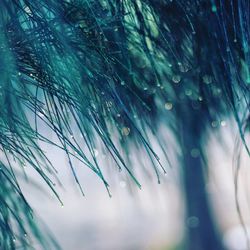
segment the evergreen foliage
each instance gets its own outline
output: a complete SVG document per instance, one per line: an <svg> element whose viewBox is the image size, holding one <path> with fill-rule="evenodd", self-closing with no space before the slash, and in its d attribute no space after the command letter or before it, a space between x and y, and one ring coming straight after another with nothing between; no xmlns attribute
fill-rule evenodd
<svg viewBox="0 0 250 250"><path fill-rule="evenodd" d="M191 130L200 138L195 146L202 156L206 146L204 142L208 131L217 127L227 117L233 115L238 125L239 134L248 152L245 136L249 122L250 77L249 66L250 59L249 38L250 2L246 0L145 0L0 0L0 7L0 100L1 104L0 117L1 177L0 200L0 249L17 249L20 244L29 250L27 231L44 242L32 217L32 211L26 201L16 178L15 163L23 170L25 165L34 168L58 198L54 185L56 171L39 145L41 141L64 150L76 182L82 190L71 160L76 158L93 171L101 179L108 191L108 183L103 174L94 150L99 139L119 169L125 169L139 188L140 184L134 174L128 158L129 143L133 143L144 150L158 178L160 171L166 172L148 139L148 132L153 133L163 149L168 142L163 143L156 130L162 122L172 131L180 145L184 145L178 129L185 124L184 118L196 121ZM40 128L40 124L44 124L58 136L58 142L51 141ZM81 133L81 143L75 132ZM88 150L82 151L82 142ZM118 135L119 140L114 139Z"/></svg>

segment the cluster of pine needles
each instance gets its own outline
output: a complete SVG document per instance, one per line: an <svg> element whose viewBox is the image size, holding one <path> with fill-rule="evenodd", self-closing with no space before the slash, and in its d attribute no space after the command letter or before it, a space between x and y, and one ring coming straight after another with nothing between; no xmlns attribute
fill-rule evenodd
<svg viewBox="0 0 250 250"><path fill-rule="evenodd" d="M1 151L0 164L0 249L32 249L30 238L35 237L45 249L49 249L47 240L43 237L32 216L32 212L21 190L16 177L17 168L25 172L25 166L34 168L59 200L54 184L56 170L41 148L40 143L47 143L64 150L75 180L83 192L71 159L77 159L94 172L103 182L109 192L109 186L95 154L96 144L100 144L113 160L118 169L125 169L136 185L140 186L128 156L131 143L146 154L158 179L165 169L151 144L148 134L153 134L163 150L167 144L157 133L160 124L164 124L178 140L178 121L185 117L198 117L197 132L203 140L205 135L221 117L234 117L238 126L239 135L246 148L245 135L249 125L250 75L249 69L250 57L250 2L245 0L144 0L0 0L0 147ZM56 142L46 137L43 130L44 126L55 133L58 139ZM199 146L201 151L203 146L202 141Z"/></svg>

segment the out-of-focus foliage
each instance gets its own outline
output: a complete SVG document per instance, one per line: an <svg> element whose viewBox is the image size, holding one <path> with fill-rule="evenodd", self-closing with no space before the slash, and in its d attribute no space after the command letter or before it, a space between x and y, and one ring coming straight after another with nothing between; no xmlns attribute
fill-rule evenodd
<svg viewBox="0 0 250 250"><path fill-rule="evenodd" d="M1 105L0 116L1 178L0 203L1 249L16 249L15 237L24 247L27 242L26 231L37 232L33 222L30 218L30 210L18 185L13 168L14 161L22 168L26 165L35 169L55 194L53 176L57 173L39 145L39 141L50 143L64 150L68 158L69 164L76 181L80 185L71 160L75 157L100 177L108 191L108 185L95 154L97 139L101 141L104 149L113 159L119 169L125 169L140 188L140 184L134 175L128 156L130 142L144 149L158 178L161 170L165 172L148 139L147 132L151 131L156 136L159 123L164 122L178 138L178 120L183 115L194 114L199 119L195 128L198 136L208 130L213 129L223 123L223 117L233 115L237 122L241 139L245 145L244 135L249 114L249 90L250 86L249 65L249 17L249 1L243 0L216 1L160 0L143 1L138 0L0 0L0 7L0 99ZM57 134L58 141L54 142L44 136L41 127L43 123ZM82 144L87 148L82 151ZM161 137L158 142L162 146Z"/></svg>

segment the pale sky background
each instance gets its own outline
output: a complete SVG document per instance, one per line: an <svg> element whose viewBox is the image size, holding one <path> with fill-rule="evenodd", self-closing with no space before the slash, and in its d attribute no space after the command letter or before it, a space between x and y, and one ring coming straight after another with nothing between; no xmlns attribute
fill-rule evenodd
<svg viewBox="0 0 250 250"><path fill-rule="evenodd" d="M107 172L106 176L111 186L112 199L109 197L102 183L96 176L80 163L76 163L77 172L86 196L82 197L75 184L64 153L46 145L45 149L59 171L59 177L63 184L63 188L58 187L57 190L64 203L63 208L53 195L48 195L48 189L40 182L41 187L45 187L46 192L33 188L28 184L22 183L24 192L31 205L51 230L64 250L156 250L171 249L180 243L183 238L185 228L184 219L183 198L180 191L180 184L178 166L167 167L167 175L162 175L162 182L159 186L152 170L152 176L148 177L138 170L138 175L142 185L142 190L131 188L125 173L119 173L119 171ZM230 132L227 126L222 128L225 145L218 145L218 139L214 135L208 143L209 153L209 165L210 169L208 189L217 219L224 236L224 241L230 250L246 250L246 240L239 223L235 204L232 160L235 132ZM249 159L244 152L241 166L240 189L241 205L246 223L250 225L249 201L249 180L250 176L249 165ZM33 173L29 174L39 183L39 178ZM104 157L97 150L98 157ZM105 163L105 157L101 160Z"/></svg>

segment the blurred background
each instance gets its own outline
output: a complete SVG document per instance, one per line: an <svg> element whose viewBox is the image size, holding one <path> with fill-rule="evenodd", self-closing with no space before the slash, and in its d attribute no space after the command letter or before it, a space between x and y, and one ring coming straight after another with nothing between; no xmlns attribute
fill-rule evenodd
<svg viewBox="0 0 250 250"><path fill-rule="evenodd" d="M27 176L30 176L29 180L35 180L34 188L30 188L31 183L23 180L22 186L28 200L40 218L54 235L63 250L171 250L184 249L186 230L199 227L199 218L193 217L185 219L185 204L182 192L183 187L181 177L178 162L167 168L167 174L161 176L161 184L157 183L156 177L151 173L146 173L140 165L135 167L138 178L143 186L141 190L134 185L124 172L110 171L109 162L101 152L96 149L96 155L103 164L103 169L110 184L111 199L102 182L88 169L78 162L74 165L85 193L85 198L81 195L70 171L66 157L64 153L48 145L44 145L45 150L56 166L62 186L57 186L57 190L63 203L63 207L34 173L27 169ZM206 177L208 198L211 202L213 214L225 247L230 250L247 250L246 232L240 222L235 199L234 164L236 129L234 129L225 122L217 135L213 134L207 143L209 170ZM249 161L243 148L241 156L239 180L239 203L246 230L250 224L249 209ZM52 133L47 135L53 137Z"/></svg>

